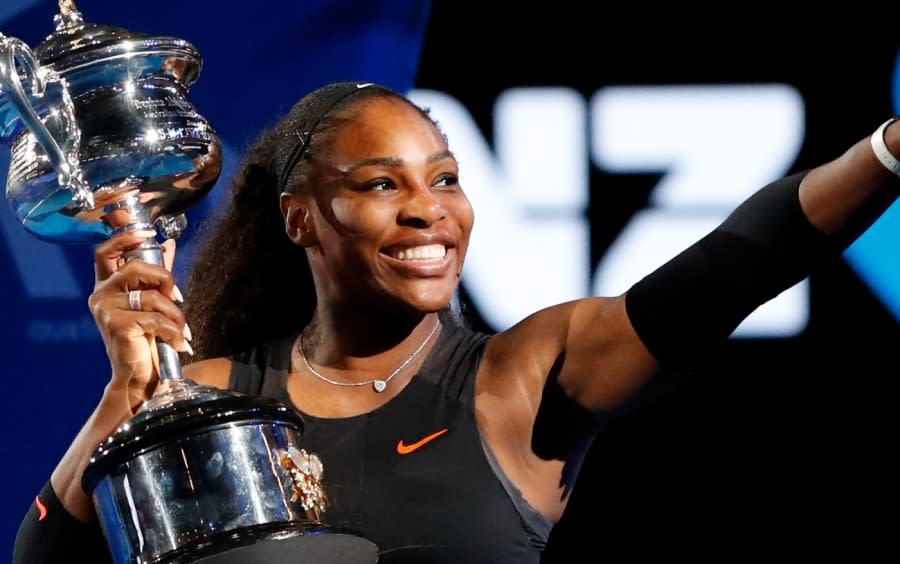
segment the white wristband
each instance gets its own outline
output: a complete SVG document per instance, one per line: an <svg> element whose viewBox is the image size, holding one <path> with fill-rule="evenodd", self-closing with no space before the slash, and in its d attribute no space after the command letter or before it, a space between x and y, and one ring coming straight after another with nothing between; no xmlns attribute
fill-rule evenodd
<svg viewBox="0 0 900 564"><path fill-rule="evenodd" d="M884 167L896 175L900 176L900 161L889 150L884 141L884 131L889 125L898 120L898 117L893 117L881 125L871 136L871 145L875 155Z"/></svg>

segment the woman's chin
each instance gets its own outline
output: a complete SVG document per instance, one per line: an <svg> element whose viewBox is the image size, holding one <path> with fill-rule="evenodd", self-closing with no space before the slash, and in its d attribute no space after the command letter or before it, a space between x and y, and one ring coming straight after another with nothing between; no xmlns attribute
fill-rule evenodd
<svg viewBox="0 0 900 564"><path fill-rule="evenodd" d="M445 309L450 305L454 293L441 292L439 293L419 294L412 296L407 296L400 299L411 312L422 314L436 313Z"/></svg>

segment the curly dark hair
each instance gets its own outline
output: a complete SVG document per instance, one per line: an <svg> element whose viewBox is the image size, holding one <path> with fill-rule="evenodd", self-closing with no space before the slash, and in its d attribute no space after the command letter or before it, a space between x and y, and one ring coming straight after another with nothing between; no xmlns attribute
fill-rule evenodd
<svg viewBox="0 0 900 564"><path fill-rule="evenodd" d="M316 155L328 150L329 140L341 117L347 120L354 104L368 98L393 98L406 102L437 126L426 111L391 89L376 85L357 86L356 82L340 82L321 87L300 99L277 124L260 135L247 152L238 173L230 182L227 206L203 224L198 235L204 239L193 262L187 285L185 315L193 333L194 361L215 357L229 357L272 339L297 333L311 320L316 304L315 291L305 251L288 239L279 205L279 185L289 192L303 191L312 179ZM298 158L297 145L306 142Z"/></svg>

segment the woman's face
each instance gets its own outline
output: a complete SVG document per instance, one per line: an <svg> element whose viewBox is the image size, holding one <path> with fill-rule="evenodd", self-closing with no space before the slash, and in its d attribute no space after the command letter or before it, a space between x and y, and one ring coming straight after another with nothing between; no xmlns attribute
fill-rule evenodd
<svg viewBox="0 0 900 564"><path fill-rule="evenodd" d="M372 98L360 101L341 111L340 117L351 116L333 130L331 143L317 156L313 193L296 197L305 200L309 210L305 217L309 225L308 254L320 297L337 304L399 307L412 311L436 311L446 306L457 288L474 219L471 207L458 182L458 164L436 127L406 103L396 99Z"/></svg>

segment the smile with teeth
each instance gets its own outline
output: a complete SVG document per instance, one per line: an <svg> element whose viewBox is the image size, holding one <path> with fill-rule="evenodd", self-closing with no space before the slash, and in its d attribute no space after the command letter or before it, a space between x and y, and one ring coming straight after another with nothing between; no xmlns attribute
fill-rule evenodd
<svg viewBox="0 0 900 564"><path fill-rule="evenodd" d="M428 245L397 250L392 252L390 256L395 259L404 261L417 260L430 260L443 258L446 254L446 247L441 244Z"/></svg>

